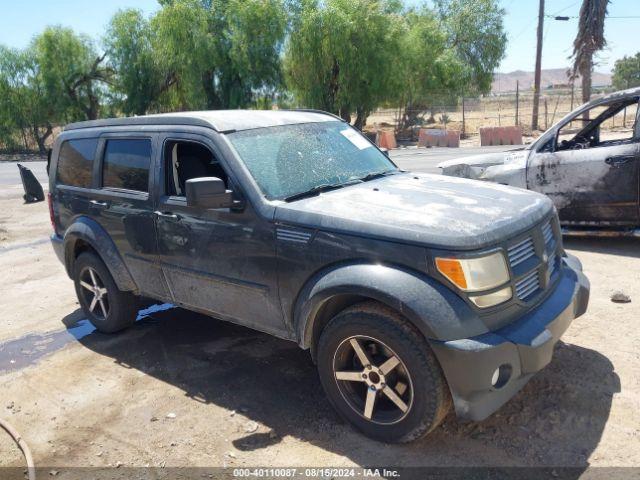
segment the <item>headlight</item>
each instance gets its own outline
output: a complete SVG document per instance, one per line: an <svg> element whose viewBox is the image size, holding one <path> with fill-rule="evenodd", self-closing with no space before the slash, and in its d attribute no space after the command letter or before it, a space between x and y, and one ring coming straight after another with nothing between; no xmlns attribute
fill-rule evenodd
<svg viewBox="0 0 640 480"><path fill-rule="evenodd" d="M458 258L435 258L436 266L439 272L460 289L466 292L477 292L491 289L504 284L509 280L509 275L507 265L504 256L500 251L483 257L466 259Z"/></svg>

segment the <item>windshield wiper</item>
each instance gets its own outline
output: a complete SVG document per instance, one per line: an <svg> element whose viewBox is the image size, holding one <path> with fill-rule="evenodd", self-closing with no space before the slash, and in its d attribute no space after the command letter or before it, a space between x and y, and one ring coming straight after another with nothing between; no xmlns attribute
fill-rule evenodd
<svg viewBox="0 0 640 480"><path fill-rule="evenodd" d="M286 202L292 201L312 196L317 195L323 192L340 188L351 183L333 183L331 184L322 184L315 186L308 190L291 195L284 198Z"/></svg>
<svg viewBox="0 0 640 480"><path fill-rule="evenodd" d="M345 182L339 183L328 183L315 186L308 190L285 197L284 200L288 202L312 196L317 195L323 192L338 189L347 186L365 182L399 172L399 170L386 170L388 171L377 172L373 172L361 177L355 178L351 178Z"/></svg>
<svg viewBox="0 0 640 480"><path fill-rule="evenodd" d="M362 183L362 180L358 178L353 178L355 179L350 179L344 182L336 183L326 183L315 186L308 190L299 193L293 194L284 198L285 201L293 201L298 199L305 198L310 196L317 195L323 192L337 189L355 184Z"/></svg>
<svg viewBox="0 0 640 480"><path fill-rule="evenodd" d="M387 170L385 171L377 172L373 172L359 178L360 181L365 182L379 178L381 178L388 175L397 173L400 170Z"/></svg>

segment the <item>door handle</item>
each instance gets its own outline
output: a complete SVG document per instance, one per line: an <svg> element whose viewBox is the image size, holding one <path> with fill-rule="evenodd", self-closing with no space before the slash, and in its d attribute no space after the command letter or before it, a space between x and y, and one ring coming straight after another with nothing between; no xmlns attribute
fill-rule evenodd
<svg viewBox="0 0 640 480"><path fill-rule="evenodd" d="M155 211L154 214L158 216L158 217L175 220L179 220L180 219L179 215L168 212Z"/></svg>
<svg viewBox="0 0 640 480"><path fill-rule="evenodd" d="M625 156L615 156L609 157L605 159L605 163L615 168L621 167L623 165L634 159L635 157L631 155L627 155Z"/></svg>
<svg viewBox="0 0 640 480"><path fill-rule="evenodd" d="M104 209L108 207L108 203L104 201L92 200L90 200L90 204L94 207L102 209Z"/></svg>

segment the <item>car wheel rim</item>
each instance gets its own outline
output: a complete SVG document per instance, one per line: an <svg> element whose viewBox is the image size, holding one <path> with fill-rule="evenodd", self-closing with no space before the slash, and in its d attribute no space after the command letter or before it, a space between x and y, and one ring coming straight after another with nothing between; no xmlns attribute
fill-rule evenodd
<svg viewBox="0 0 640 480"><path fill-rule="evenodd" d="M81 271L79 282L82 289L82 294L86 305L91 314L101 320L107 319L109 312L109 300L107 290L97 271L90 267L86 267Z"/></svg>
<svg viewBox="0 0 640 480"><path fill-rule="evenodd" d="M411 410L413 399L413 385L407 367L393 350L381 341L368 336L353 336L342 341L335 351L333 362L333 374L341 395L352 410L368 421L379 424L394 424L405 418Z"/></svg>

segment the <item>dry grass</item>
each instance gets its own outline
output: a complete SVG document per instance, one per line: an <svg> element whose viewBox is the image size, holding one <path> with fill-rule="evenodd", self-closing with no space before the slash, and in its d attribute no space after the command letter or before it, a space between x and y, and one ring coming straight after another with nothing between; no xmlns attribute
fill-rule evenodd
<svg viewBox="0 0 640 480"><path fill-rule="evenodd" d="M463 111L462 104L454 106L437 106L430 112L424 112L424 121L422 126L432 128L443 128L464 131L466 135L472 137L478 135L480 127L489 127L521 125L526 136L536 136L541 132L531 132L533 101L530 95L520 97L517 108L515 95L496 96L477 99L465 99L463 129ZM538 121L539 129L543 131L549 128L574 109L580 104L580 100L576 97L572 103L570 95L562 94L549 94L541 96ZM633 106L611 118L603 124L603 131L617 131L621 129L625 131L633 127L637 107ZM379 127L389 126L394 127L397 123L397 109L380 109L368 116L367 129L374 130ZM602 112L603 108L594 110L596 114Z"/></svg>

